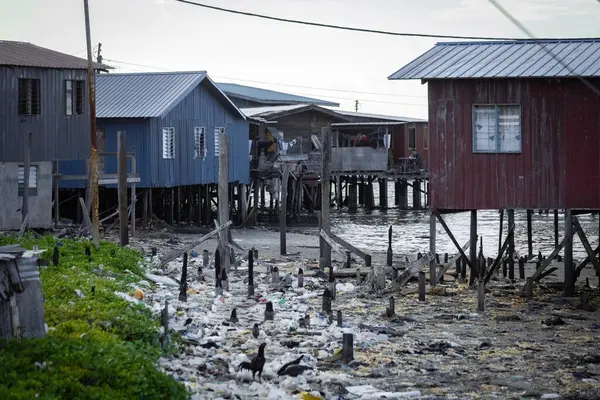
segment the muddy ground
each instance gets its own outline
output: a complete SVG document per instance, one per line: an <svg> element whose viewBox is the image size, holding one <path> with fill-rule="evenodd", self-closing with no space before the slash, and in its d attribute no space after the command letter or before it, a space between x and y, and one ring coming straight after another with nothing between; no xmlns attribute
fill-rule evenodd
<svg viewBox="0 0 600 400"><path fill-rule="evenodd" d="M358 286L355 278L339 280L337 297L333 302L333 313L342 310L343 322L342 328L321 313L322 294L327 282L319 277L306 277L304 288L297 288L296 274L299 266L308 271L317 265L318 241L316 236L299 233L287 233L288 256L279 256L279 232L262 229L233 230L233 239L246 250L255 247L260 255L255 271L255 298L247 299L247 264L243 259L237 273L230 273L230 291L215 299L213 273L204 270L205 282L198 282L196 270L202 263L201 250L215 251L216 240L212 239L194 249L199 256L190 258L188 297L186 303L178 300L179 287L166 284L146 293L145 301L157 314L167 298L170 303L170 326L181 333L187 345L180 357L160 360L164 369L188 385L198 398L300 398L308 393L326 398L461 398L555 398L600 399L600 351L597 344L600 332L600 296L595 275L588 266L578 285L576 298L562 298L561 273L547 278L535 287L534 301L527 302L520 295L523 281L510 282L498 276L486 288L485 312L476 313L476 293L452 278L433 291L429 288L426 302L418 302L414 281L398 291L373 292L366 285ZM195 239L201 235L163 232L141 233L131 244L149 251L156 246L160 256ZM261 383L252 381L251 373L236 370L237 365L256 352L260 342L266 342L266 363ZM301 363L315 368L299 377L277 377L278 367L302 354L307 356ZM346 365L335 358L344 332L354 334L354 361ZM289 272L293 275L291 288L272 282L265 272L268 265L279 267L281 279ZM179 279L182 262L180 258L153 273ZM274 302L275 321L264 321L265 301ZM395 297L396 315L391 318L384 316L390 295ZM261 335L256 340L249 332L255 322L260 324ZM310 314L310 328L299 327L298 319ZM238 323L228 322L232 308L237 309ZM374 264L383 264L386 255L375 253ZM589 293L589 304L582 305L580 293ZM528 264L526 276L533 274L533 264ZM593 287L583 286L588 276Z"/></svg>

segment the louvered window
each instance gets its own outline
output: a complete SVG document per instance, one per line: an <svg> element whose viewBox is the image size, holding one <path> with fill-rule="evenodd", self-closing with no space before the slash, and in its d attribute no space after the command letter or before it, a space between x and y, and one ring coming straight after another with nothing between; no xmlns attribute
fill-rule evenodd
<svg viewBox="0 0 600 400"><path fill-rule="evenodd" d="M521 110L519 105L473 105L473 152L478 153L520 153L522 149L521 124Z"/></svg>
<svg viewBox="0 0 600 400"><path fill-rule="evenodd" d="M206 144L205 129L204 127L194 127L194 159L204 159L207 154Z"/></svg>
<svg viewBox="0 0 600 400"><path fill-rule="evenodd" d="M65 80L65 97L66 115L80 115L84 114L85 106L85 80Z"/></svg>
<svg viewBox="0 0 600 400"><path fill-rule="evenodd" d="M174 127L165 127L162 132L163 148L163 159L175 159L175 132Z"/></svg>
<svg viewBox="0 0 600 400"><path fill-rule="evenodd" d="M37 196L38 176L38 166L32 164L30 167L29 177L28 192L29 196ZM24 166L21 164L18 168L18 196L22 197L24 193Z"/></svg>
<svg viewBox="0 0 600 400"><path fill-rule="evenodd" d="M219 137L220 133L225 133L225 128L221 127L216 127L214 131L215 141L215 156L219 157Z"/></svg>
<svg viewBox="0 0 600 400"><path fill-rule="evenodd" d="M18 110L20 115L39 115L41 111L40 100L40 79L19 79L19 99Z"/></svg>

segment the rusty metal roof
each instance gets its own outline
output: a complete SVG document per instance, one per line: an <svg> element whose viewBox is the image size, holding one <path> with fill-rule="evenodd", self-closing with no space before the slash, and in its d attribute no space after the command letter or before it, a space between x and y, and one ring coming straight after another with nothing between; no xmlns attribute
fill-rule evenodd
<svg viewBox="0 0 600 400"><path fill-rule="evenodd" d="M45 48L26 42L8 41L0 40L0 65L41 68L62 69L88 69L88 60ZM97 63L93 63L94 69L105 70L111 69L111 67Z"/></svg>
<svg viewBox="0 0 600 400"><path fill-rule="evenodd" d="M556 39L482 42L446 42L438 43L432 48L390 76L389 80L414 79L430 80L435 79L500 78L585 77L600 77L600 38L590 38L588 39Z"/></svg>
<svg viewBox="0 0 600 400"><path fill-rule="evenodd" d="M257 103L285 105L296 104L313 104L325 106L331 106L338 107L339 103L286 93L260 88L231 83L216 83L228 96L252 101Z"/></svg>

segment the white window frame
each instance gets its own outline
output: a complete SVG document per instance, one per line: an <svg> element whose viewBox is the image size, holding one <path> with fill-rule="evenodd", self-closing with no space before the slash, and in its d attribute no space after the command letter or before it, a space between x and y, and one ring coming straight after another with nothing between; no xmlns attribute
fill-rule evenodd
<svg viewBox="0 0 600 400"><path fill-rule="evenodd" d="M176 148L175 127L162 127L162 147L163 145L162 158L165 159L175 159Z"/></svg>
<svg viewBox="0 0 600 400"><path fill-rule="evenodd" d="M472 153L503 154L521 154L523 149L522 130L522 109L520 104L506 103L508 104L473 104L472 109ZM490 144L486 149L478 145L478 130L483 132L479 134L485 134L486 127ZM490 122L487 127L478 123L478 116L480 112L486 112L491 115ZM513 109L517 112L510 114L502 113ZM511 135L513 141L509 141Z"/></svg>
<svg viewBox="0 0 600 400"><path fill-rule="evenodd" d="M65 80L65 112L67 116L82 115L85 113L85 80L80 80L71 79L69 80Z"/></svg>
<svg viewBox="0 0 600 400"><path fill-rule="evenodd" d="M225 133L225 128L223 127L216 127L214 128L215 146L214 148L215 152L215 156L218 157L219 155L220 148L219 143L219 134L222 133L220 132Z"/></svg>
<svg viewBox="0 0 600 400"><path fill-rule="evenodd" d="M199 159L204 160L207 154L206 137L206 131L205 127L194 127L194 134L193 138L194 142L194 159Z"/></svg>
<svg viewBox="0 0 600 400"><path fill-rule="evenodd" d="M38 179L39 170L38 165L30 165L29 181L29 185L28 190L29 196L37 196L38 183ZM19 165L17 170L18 188L18 196L23 198L24 190L24 165Z"/></svg>

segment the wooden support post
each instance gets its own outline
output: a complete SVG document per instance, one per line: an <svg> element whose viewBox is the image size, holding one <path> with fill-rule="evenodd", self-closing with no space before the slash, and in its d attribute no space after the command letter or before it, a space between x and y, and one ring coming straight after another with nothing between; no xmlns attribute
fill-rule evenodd
<svg viewBox="0 0 600 400"><path fill-rule="evenodd" d="M127 169L126 146L126 135L125 131L118 131L117 133L118 167L118 198L120 229L120 245L125 246L129 244L128 227L128 215L127 192Z"/></svg>
<svg viewBox="0 0 600 400"><path fill-rule="evenodd" d="M346 363L351 361L354 359L353 354L353 334L351 333L343 333L343 337L342 362L346 362Z"/></svg>
<svg viewBox="0 0 600 400"><path fill-rule="evenodd" d="M481 277L478 281L478 288L477 307L477 311L479 312L483 312L484 310L485 298L485 285L484 281Z"/></svg>
<svg viewBox="0 0 600 400"><path fill-rule="evenodd" d="M525 295L527 300L532 300L533 298L533 283L534 285L533 278L531 277L526 278Z"/></svg>
<svg viewBox="0 0 600 400"><path fill-rule="evenodd" d="M330 232L330 170L331 148L331 142L330 127L328 126L322 128L321 132L322 154L321 194L321 217L322 229L326 232ZM331 248L323 239L320 243L322 248L324 261L324 266L331 266Z"/></svg>
<svg viewBox="0 0 600 400"><path fill-rule="evenodd" d="M229 220L229 171L230 147L229 136L223 131L219 133L219 170L218 193L218 217L219 225L225 225ZM230 251L228 245L229 229L226 229L219 232L219 246L222 252L221 256L222 266L228 274L230 270Z"/></svg>
<svg viewBox="0 0 600 400"><path fill-rule="evenodd" d="M421 271L418 273L418 277L419 301L424 302L426 299L425 294L426 292L426 288L425 273Z"/></svg>
<svg viewBox="0 0 600 400"><path fill-rule="evenodd" d="M447 234L457 249L459 253L463 258L466 264L473 270L473 264L469 260L461 246L459 245L454 236L447 225L439 212L440 211L431 211L435 215ZM470 241L470 248L474 245L476 249L477 239L476 237L473 243L473 239L471 236Z"/></svg>
<svg viewBox="0 0 600 400"><path fill-rule="evenodd" d="M187 276L188 256L188 252L186 251L183 255L183 259L182 272L180 284L179 301L186 302L187 300Z"/></svg>
<svg viewBox="0 0 600 400"><path fill-rule="evenodd" d="M392 266L393 262L392 240L392 233L393 233L391 224L388 231L388 240L387 259L387 267Z"/></svg>
<svg viewBox="0 0 600 400"><path fill-rule="evenodd" d="M430 246L430 254L436 254L436 217L434 214L430 214L430 238L429 242ZM437 281L437 260L433 259L430 263L430 286L436 286L438 282ZM470 246L473 246L472 242Z"/></svg>
<svg viewBox="0 0 600 400"><path fill-rule="evenodd" d="M32 132L27 132L25 136L24 162L23 171L23 194L21 210L22 218L22 222L25 222L26 217L29 211L29 187L31 156L32 136Z"/></svg>
<svg viewBox="0 0 600 400"><path fill-rule="evenodd" d="M358 189L357 184L357 177L353 175L350 179L349 189L348 202L348 210L351 211L356 211L358 208L358 200L357 193Z"/></svg>
<svg viewBox="0 0 600 400"><path fill-rule="evenodd" d="M530 260L533 256L533 251L532 230L532 220L533 210L529 209L527 211L527 233L528 253L528 257Z"/></svg>
<svg viewBox="0 0 600 400"><path fill-rule="evenodd" d="M132 181L131 188L131 206L130 204L131 210L131 238L135 237L136 231L136 205L137 201L136 187L136 183ZM132 158L132 177L136 177L137 175L136 157L134 155Z"/></svg>
<svg viewBox="0 0 600 400"><path fill-rule="evenodd" d="M504 209L501 209L500 212L499 234L498 245L498 255L501 251L502 244L503 230L503 225L504 213Z"/></svg>
<svg viewBox="0 0 600 400"><path fill-rule="evenodd" d="M565 234L564 257L564 284L563 293L565 297L569 297L573 296L575 289L575 272L573 266L573 238L572 238L574 230L573 221L573 214L571 209L565 209Z"/></svg>
<svg viewBox="0 0 600 400"><path fill-rule="evenodd" d="M297 287L299 288L303 288L303 284L304 278L303 269L301 268L299 268L297 276Z"/></svg>
<svg viewBox="0 0 600 400"><path fill-rule="evenodd" d="M248 254L248 298L252 298L254 295L254 273L253 275L254 269L254 253L251 249Z"/></svg>
<svg viewBox="0 0 600 400"><path fill-rule="evenodd" d="M588 255L587 260L591 261L594 266L596 272L599 277L600 275L600 262L596 258L595 253L592 249L590 244L576 216L572 216L573 223L579 237ZM576 273L574 276L574 282L576 281L577 275Z"/></svg>
<svg viewBox="0 0 600 400"><path fill-rule="evenodd" d="M388 207L388 180L385 178L383 178L379 180L380 197L380 208L383 209L387 209Z"/></svg>
<svg viewBox="0 0 600 400"><path fill-rule="evenodd" d="M514 235L514 231L515 227L514 224L509 226L509 228L506 239L502 245L500 250L495 260L492 264L485 278L485 285L487 283L495 271L500 265L501 262L502 262L503 274L506 278L506 262L503 262L502 259L504 253L508 247L511 239Z"/></svg>
<svg viewBox="0 0 600 400"><path fill-rule="evenodd" d="M471 267L469 281L469 286L473 285L477 277L479 276L477 252L477 243L478 239L477 230L477 210L471 210L470 227L470 255Z"/></svg>
<svg viewBox="0 0 600 400"><path fill-rule="evenodd" d="M514 282L515 276L514 271L515 273L514 251L515 253L514 239L514 235L512 235L509 240L508 255L508 269L509 279ZM508 227L514 225L514 209L508 209Z"/></svg>
<svg viewBox="0 0 600 400"><path fill-rule="evenodd" d="M331 313L331 303L332 297L331 292L329 288L326 288L322 296L322 312L327 315Z"/></svg>
<svg viewBox="0 0 600 400"><path fill-rule="evenodd" d="M557 248L558 248L559 242L559 224L558 211L556 208L553 213L554 215L554 247Z"/></svg>
<svg viewBox="0 0 600 400"><path fill-rule="evenodd" d="M288 191L289 169L289 165L284 163L283 166L283 175L281 187L281 197L280 220L280 255L287 255L286 242L286 233L287 211L287 195Z"/></svg>
<svg viewBox="0 0 600 400"><path fill-rule="evenodd" d="M264 316L264 320L267 321L274 321L274 317L275 313L273 307L273 305L271 301L270 301L266 303Z"/></svg>
<svg viewBox="0 0 600 400"><path fill-rule="evenodd" d="M342 311L338 310L337 313L337 325L338 327L342 327L343 322Z"/></svg>
<svg viewBox="0 0 600 400"><path fill-rule="evenodd" d="M408 184L406 180L400 180L399 185L399 209L404 210L408 209Z"/></svg>
<svg viewBox="0 0 600 400"><path fill-rule="evenodd" d="M519 272L519 279L525 279L525 261L524 257L520 257L518 262Z"/></svg>
<svg viewBox="0 0 600 400"><path fill-rule="evenodd" d="M412 185L413 189L413 209L417 210L422 209L421 194L421 181L417 179L418 180L414 180Z"/></svg>
<svg viewBox="0 0 600 400"><path fill-rule="evenodd" d="M335 192L336 196L336 202L337 208L338 210L342 208L343 199L342 192L342 186L341 177L342 176L338 175L335 178L335 182L336 188Z"/></svg>

